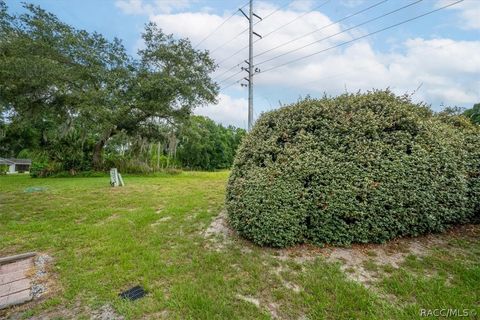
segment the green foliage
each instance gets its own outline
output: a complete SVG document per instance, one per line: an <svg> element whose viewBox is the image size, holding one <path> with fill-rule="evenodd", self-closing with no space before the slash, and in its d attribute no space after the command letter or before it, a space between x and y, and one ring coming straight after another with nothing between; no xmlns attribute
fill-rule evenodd
<svg viewBox="0 0 480 320"><path fill-rule="evenodd" d="M427 106L413 104L408 97L397 97L388 91L376 91L365 94L345 94L335 98L307 99L296 104L263 114L239 148L227 188L226 205L231 225L243 236L260 245L283 247L305 242L346 245L351 243L383 242L399 236L411 236L440 231L452 225L472 220L479 207L479 130L462 117L445 114L436 115Z"/></svg>
<svg viewBox="0 0 480 320"><path fill-rule="evenodd" d="M469 118L472 122L478 125L480 125L480 103L476 103L478 104L474 104L474 106L470 109L468 109L464 111L464 115Z"/></svg>
<svg viewBox="0 0 480 320"><path fill-rule="evenodd" d="M205 117L199 116L192 116L189 122L180 129L179 136L179 145L177 151L177 157L183 167L194 169L212 170L228 168L232 165L235 153L242 139L245 134L245 130L232 127L224 127Z"/></svg>
<svg viewBox="0 0 480 320"><path fill-rule="evenodd" d="M8 172L9 166L4 164L0 164L0 175L4 175Z"/></svg>
<svg viewBox="0 0 480 320"><path fill-rule="evenodd" d="M105 163L107 168L116 167L123 173L143 174L168 170L174 168L212 170L228 168L232 165L235 153L245 133L245 130L230 126L224 127L205 117L199 116L191 116L188 120L177 126L164 125L160 127L156 138L151 140L140 136L133 137L123 134L119 134L111 139L105 149Z"/></svg>
<svg viewBox="0 0 480 320"><path fill-rule="evenodd" d="M30 176L33 178L42 177L44 176L43 173L47 165L47 163L45 162L32 162L30 169Z"/></svg>
<svg viewBox="0 0 480 320"><path fill-rule="evenodd" d="M187 119L194 108L215 101L218 87L209 77L216 67L208 52L195 50L188 40L175 38L166 34L153 23L147 25L143 34L145 48L139 51L137 60L128 56L124 47L119 39L108 40L100 34L77 29L61 21L54 15L34 5L25 4L26 14L10 15L4 2L0 0L0 81L0 134L0 152L6 156L12 156L23 149L47 151L49 160L62 163L62 170L74 171L104 168L103 157L104 147L117 135L123 134L132 137L157 138L160 126L166 123L174 123Z"/></svg>
<svg viewBox="0 0 480 320"><path fill-rule="evenodd" d="M59 171L61 172L56 172L49 175L49 177L58 178L70 178L74 177L78 178L93 177L106 177L109 175L108 174L104 172L94 171L86 171L76 172L72 175L72 171Z"/></svg>
<svg viewBox="0 0 480 320"><path fill-rule="evenodd" d="M215 234L206 239L200 236L217 217L224 205L224 192L228 172L185 172L176 176L162 174L146 177L125 176L126 188L109 190L108 178L55 179L32 180L23 175L1 176L0 253L7 256L14 248L17 253L36 250L54 255L53 270L57 287L62 288L62 294L47 295L39 304L30 304L28 314L20 310L20 318L51 318L61 310L70 310L75 305L75 318L90 319L98 315L100 306L111 304L117 316L127 319L162 318L168 306L168 319L302 319L369 320L376 319L405 320L420 319L419 312L422 308L439 308L478 309L480 257L479 227L460 228L454 234L433 238L443 240L423 247L422 257L409 256L405 262L395 259L398 268L391 267L387 258L368 287L350 280L337 264L320 258L305 262L300 261L302 256L320 256L330 250L293 250L291 255L273 250L267 250L238 241L214 242L219 235ZM147 285L149 296L137 303L130 303L114 297L140 280ZM381 253L402 252L412 240L395 245L369 250ZM259 308L249 302L240 300L238 295L254 297L266 302ZM275 315L271 316L264 307L271 302L277 306ZM12 309L10 315L3 313L4 318L15 318L19 311ZM302 291L294 292L288 284L295 284ZM172 294L166 294L166 285ZM359 268L346 268L352 272Z"/></svg>
<svg viewBox="0 0 480 320"><path fill-rule="evenodd" d="M54 162L42 161L33 161L31 166L30 169L30 176L33 178L40 178L49 177L61 171L62 165L58 163Z"/></svg>
<svg viewBox="0 0 480 320"><path fill-rule="evenodd" d="M153 141L140 137L130 137L127 135L118 135L111 139L105 150L105 166L108 168L117 168L122 173L145 174L162 171L167 168L179 166L179 162L166 150L167 143L164 141Z"/></svg>

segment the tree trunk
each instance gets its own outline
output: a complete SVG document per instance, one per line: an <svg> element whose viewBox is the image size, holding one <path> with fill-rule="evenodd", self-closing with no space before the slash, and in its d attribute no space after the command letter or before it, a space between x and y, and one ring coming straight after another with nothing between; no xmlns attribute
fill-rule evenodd
<svg viewBox="0 0 480 320"><path fill-rule="evenodd" d="M93 159L92 163L94 170L101 171L103 168L103 148L105 144L105 140L103 139L102 139L95 144L93 152Z"/></svg>
<svg viewBox="0 0 480 320"><path fill-rule="evenodd" d="M106 133L104 137L99 140L95 145L93 151L93 156L92 163L94 170L101 171L103 168L103 149L106 143L110 137L114 134L114 130L111 130Z"/></svg>

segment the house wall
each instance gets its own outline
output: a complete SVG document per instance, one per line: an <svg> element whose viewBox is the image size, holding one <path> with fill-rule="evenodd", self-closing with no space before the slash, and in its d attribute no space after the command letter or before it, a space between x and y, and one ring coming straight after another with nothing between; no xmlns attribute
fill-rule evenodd
<svg viewBox="0 0 480 320"><path fill-rule="evenodd" d="M30 165L26 164L16 164L15 167L16 172L25 173L23 172L28 172L30 167Z"/></svg>
<svg viewBox="0 0 480 320"><path fill-rule="evenodd" d="M11 164L10 166L9 164L9 173L15 173L16 172L15 169L15 164Z"/></svg>

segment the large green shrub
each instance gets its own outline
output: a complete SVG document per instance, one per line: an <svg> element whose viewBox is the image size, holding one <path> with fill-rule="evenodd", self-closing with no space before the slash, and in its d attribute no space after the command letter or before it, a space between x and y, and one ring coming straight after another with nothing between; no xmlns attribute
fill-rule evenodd
<svg viewBox="0 0 480 320"><path fill-rule="evenodd" d="M414 236L425 233L441 231L451 225L471 221L480 203L478 144L480 131L462 117L450 119L448 115L439 116L422 104L414 104L406 97L398 97L387 91L376 91L363 94L347 94L334 98L325 97L319 100L307 99L296 104L263 114L244 140L237 154L227 188L226 206L230 223L243 236L260 245L283 247L303 242L339 244L382 242L400 236Z"/></svg>

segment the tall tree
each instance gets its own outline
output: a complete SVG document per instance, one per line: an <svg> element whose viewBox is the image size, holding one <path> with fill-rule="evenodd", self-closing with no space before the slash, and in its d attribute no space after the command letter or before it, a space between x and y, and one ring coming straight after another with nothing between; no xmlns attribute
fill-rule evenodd
<svg viewBox="0 0 480 320"><path fill-rule="evenodd" d="M154 130L148 130L157 123L180 121L187 119L194 108L209 103L215 102L218 89L217 85L211 80L210 75L216 67L213 61L206 52L194 50L190 42L185 39L176 40L172 35L166 35L153 22L146 26L145 31L142 36L146 48L139 51L140 60L136 66L128 86L127 97L123 97L105 118L99 120L104 126L103 135L95 145L94 156L94 165L101 164L101 150L110 137L121 131L133 134L142 130L145 134L149 131L154 134Z"/></svg>
<svg viewBox="0 0 480 320"><path fill-rule="evenodd" d="M85 141L91 141L91 162L95 168L101 169L103 149L110 138L121 132L131 135L155 134L155 126L160 123L178 121L187 117L195 107L215 101L218 89L211 79L209 74L215 70L215 65L206 52L195 51L188 40L175 38L165 34L154 24L147 25L144 33L145 49L139 51L140 60L136 61L128 56L120 40L116 39L110 41L99 34L76 29L62 22L55 16L34 5L24 4L27 13L19 15L9 15L5 3L0 0L0 111L8 116L8 123L18 123L20 127L34 128L33 133L39 142L38 147L46 149L63 148L64 140L76 136Z"/></svg>

